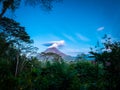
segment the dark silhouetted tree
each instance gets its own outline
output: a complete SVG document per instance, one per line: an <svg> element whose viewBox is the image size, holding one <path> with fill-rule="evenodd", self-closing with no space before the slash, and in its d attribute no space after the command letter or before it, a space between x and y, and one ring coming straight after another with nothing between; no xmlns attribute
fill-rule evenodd
<svg viewBox="0 0 120 90"><path fill-rule="evenodd" d="M101 64L99 63L103 64L104 70L106 71L105 75L106 87L107 90L117 90L119 89L120 77L120 43L119 41L115 41L111 40L111 38L106 35L103 37L104 41L103 44L104 48L102 48L100 53L98 52L93 52L92 50L91 54L93 54L97 63L97 64Z"/></svg>
<svg viewBox="0 0 120 90"><path fill-rule="evenodd" d="M0 5L1 5L0 9L1 7L0 11L1 9L0 16L0 20L9 8L10 10L15 11L18 7L19 9L20 4L23 3L24 3L31 6L35 6L39 5L46 9L47 10L51 10L53 6L54 1L55 2L59 2L62 0L0 0Z"/></svg>

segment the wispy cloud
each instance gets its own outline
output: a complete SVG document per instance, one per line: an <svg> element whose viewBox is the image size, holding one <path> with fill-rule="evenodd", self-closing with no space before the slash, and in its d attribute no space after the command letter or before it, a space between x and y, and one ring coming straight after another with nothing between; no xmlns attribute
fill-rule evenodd
<svg viewBox="0 0 120 90"><path fill-rule="evenodd" d="M90 39L78 33L76 33L76 35L80 40L85 41L90 41Z"/></svg>
<svg viewBox="0 0 120 90"><path fill-rule="evenodd" d="M63 40L59 40L61 41L52 41L42 44L43 45L48 47L49 48L53 48L53 47L57 48L61 47L65 45L65 41Z"/></svg>
<svg viewBox="0 0 120 90"><path fill-rule="evenodd" d="M69 40L73 42L76 42L74 38L73 37L68 35L64 33L63 32L63 36Z"/></svg>
<svg viewBox="0 0 120 90"><path fill-rule="evenodd" d="M90 50L90 49L86 47L87 48L67 48L63 50L64 53L65 51L68 55L75 56L82 53L88 54Z"/></svg>
<svg viewBox="0 0 120 90"><path fill-rule="evenodd" d="M103 26L101 27L100 27L96 30L99 31L103 31L105 28Z"/></svg>
<svg viewBox="0 0 120 90"><path fill-rule="evenodd" d="M80 53L81 50L77 49L73 49L70 48L65 50L68 52L71 53Z"/></svg>

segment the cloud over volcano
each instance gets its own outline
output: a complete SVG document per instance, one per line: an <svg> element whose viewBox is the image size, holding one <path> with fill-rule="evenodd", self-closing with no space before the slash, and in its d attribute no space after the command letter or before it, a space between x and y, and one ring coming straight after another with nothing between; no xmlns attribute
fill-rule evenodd
<svg viewBox="0 0 120 90"><path fill-rule="evenodd" d="M59 48L65 45L65 41L63 40L59 40L61 41L52 41L42 44L43 45L48 47L49 48Z"/></svg>

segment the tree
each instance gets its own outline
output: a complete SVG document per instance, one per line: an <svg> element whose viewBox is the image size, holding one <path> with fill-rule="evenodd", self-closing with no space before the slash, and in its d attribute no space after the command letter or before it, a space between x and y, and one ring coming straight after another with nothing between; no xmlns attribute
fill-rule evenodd
<svg viewBox="0 0 120 90"><path fill-rule="evenodd" d="M6 50L9 50L7 48L11 48L9 47L17 49L18 48L24 43L32 43L32 40L31 40L29 35L25 32L25 28L21 26L20 25L20 24L13 20L5 17L1 19L0 22L0 39L3 43L0 44L2 48L6 48ZM0 53L4 54L2 53L6 52L5 49L1 51L4 51Z"/></svg>
<svg viewBox="0 0 120 90"><path fill-rule="evenodd" d="M30 37L25 30L25 28L21 26L20 25L20 24L12 19L10 19L5 17L1 19L0 22L0 42L1 40L0 45L0 58L5 58L6 60L13 61L16 63L14 69L15 67L15 75L16 77L18 73L21 66L23 68L25 64L24 65L25 61L23 57L24 55L25 57L29 55L28 54L32 53L32 55L35 48L32 46L31 45L32 41L33 42L30 38Z"/></svg>
<svg viewBox="0 0 120 90"><path fill-rule="evenodd" d="M23 2L26 4L28 4L32 6L34 6L39 5L43 7L47 10L51 10L53 5L53 2L58 2L62 0L0 0L0 3L2 6L0 10L1 10L0 15L0 19L1 19L9 8L10 10L15 11L18 7L19 9L20 4Z"/></svg>
<svg viewBox="0 0 120 90"><path fill-rule="evenodd" d="M79 53L76 57L76 61L83 60L87 59L86 58L86 54L82 53L80 55Z"/></svg>
<svg viewBox="0 0 120 90"><path fill-rule="evenodd" d="M106 85L106 89L112 90L115 89L113 90L118 90L119 88L119 84L117 83L120 83L120 58L119 60L120 56L120 42L118 41L112 41L111 38L106 35L103 37L103 38L105 42L103 44L104 48L102 49L100 50L102 50L101 53L97 52L93 52L92 50L91 54L93 54L97 63L97 64L101 64L99 63L103 64L104 69L106 73L105 74L106 78L105 76Z"/></svg>

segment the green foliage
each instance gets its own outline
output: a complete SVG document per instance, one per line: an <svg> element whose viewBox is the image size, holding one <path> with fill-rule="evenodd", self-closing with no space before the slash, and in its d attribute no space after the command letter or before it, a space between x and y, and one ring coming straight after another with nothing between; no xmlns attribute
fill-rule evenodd
<svg viewBox="0 0 120 90"><path fill-rule="evenodd" d="M69 63L63 61L59 62L58 61L48 62L50 61L44 62L38 61L37 59L33 58L32 57L29 61L26 57L26 64L23 69L21 73L20 71L16 78L14 75L14 72L11 71L15 68L13 67L15 67L12 62L7 64L5 61L7 60L1 60L0 63L0 70L2 74L1 73L0 81L1 79L0 83L2 86L0 89L5 89L6 87L4 86L8 85L8 87L11 87L11 90L15 90L13 89L20 90L27 90L25 89L32 90L87 90L85 89L89 90L89 88L97 86L96 84L98 81L96 77L97 75L96 65L89 62L81 61L77 62L73 62ZM100 73L101 73L103 69L99 66L98 69ZM9 82L6 81L8 80ZM12 84L7 84L10 83Z"/></svg>
<svg viewBox="0 0 120 90"><path fill-rule="evenodd" d="M82 74L87 74L86 76L86 77L89 77L85 80L88 80L83 82L82 80L86 78L84 77L80 77L79 74L80 74L79 70L78 70L81 66L85 68L81 68L80 71L84 71L82 69L86 68L87 71L88 68L87 67L89 66L89 68L91 67L92 69L94 69L93 67L95 67L96 66L90 63L86 62L83 62L71 63L61 62L49 62L49 61L45 63L44 66L43 66L39 69L40 71L38 76L38 79L37 76L36 77L38 80L38 82L36 79L36 85L34 81L35 86L37 85L39 86L35 88L39 88L41 90L62 90L60 89L65 90L78 90L83 87L84 88L89 88L85 85L89 84L87 85L91 86L90 84L93 82L88 78L90 78L94 79L95 82L96 78L93 76L95 75L93 75L87 76L88 74L89 75L90 72L82 72ZM91 64L90 66L89 65L88 65L82 66L83 65L85 64ZM97 73L90 73L92 74L96 74ZM82 63L81 65L79 64ZM90 71L92 72L92 70ZM38 73L37 71L36 73Z"/></svg>
<svg viewBox="0 0 120 90"><path fill-rule="evenodd" d="M82 60L86 60L86 54L82 53L80 55L79 53L76 57L76 61Z"/></svg>
<svg viewBox="0 0 120 90"><path fill-rule="evenodd" d="M111 90L118 90L120 81L120 42L116 41L112 41L111 38L106 35L105 35L103 39L104 39L105 42L103 44L104 48L102 48L105 50L100 52L102 53L96 52L91 52L95 57L96 63L99 64L101 63L102 64L105 71L104 82L105 80L105 85L106 89ZM102 50L102 49L98 49L101 50Z"/></svg>
<svg viewBox="0 0 120 90"><path fill-rule="evenodd" d="M30 43L31 41L30 40L30 36L25 32L25 28L21 26L20 25L20 24L12 19L10 19L5 17L1 19L0 22L0 33L2 36L0 37L5 37L6 41L10 43L11 41L11 43L15 42L13 43L20 41L20 40L26 42Z"/></svg>
<svg viewBox="0 0 120 90"><path fill-rule="evenodd" d="M13 90L18 88L19 84L18 85L19 80L18 76L20 75L23 70L28 71L29 62L28 63L29 59L25 56L29 53L27 53L27 49L31 50L30 45L31 41L29 36L26 32L24 27L20 26L21 25L17 22L11 19L7 18L3 17L5 18L0 19L0 83L1 87L0 85L0 90L9 90L7 89ZM29 48L28 46L29 44Z"/></svg>

